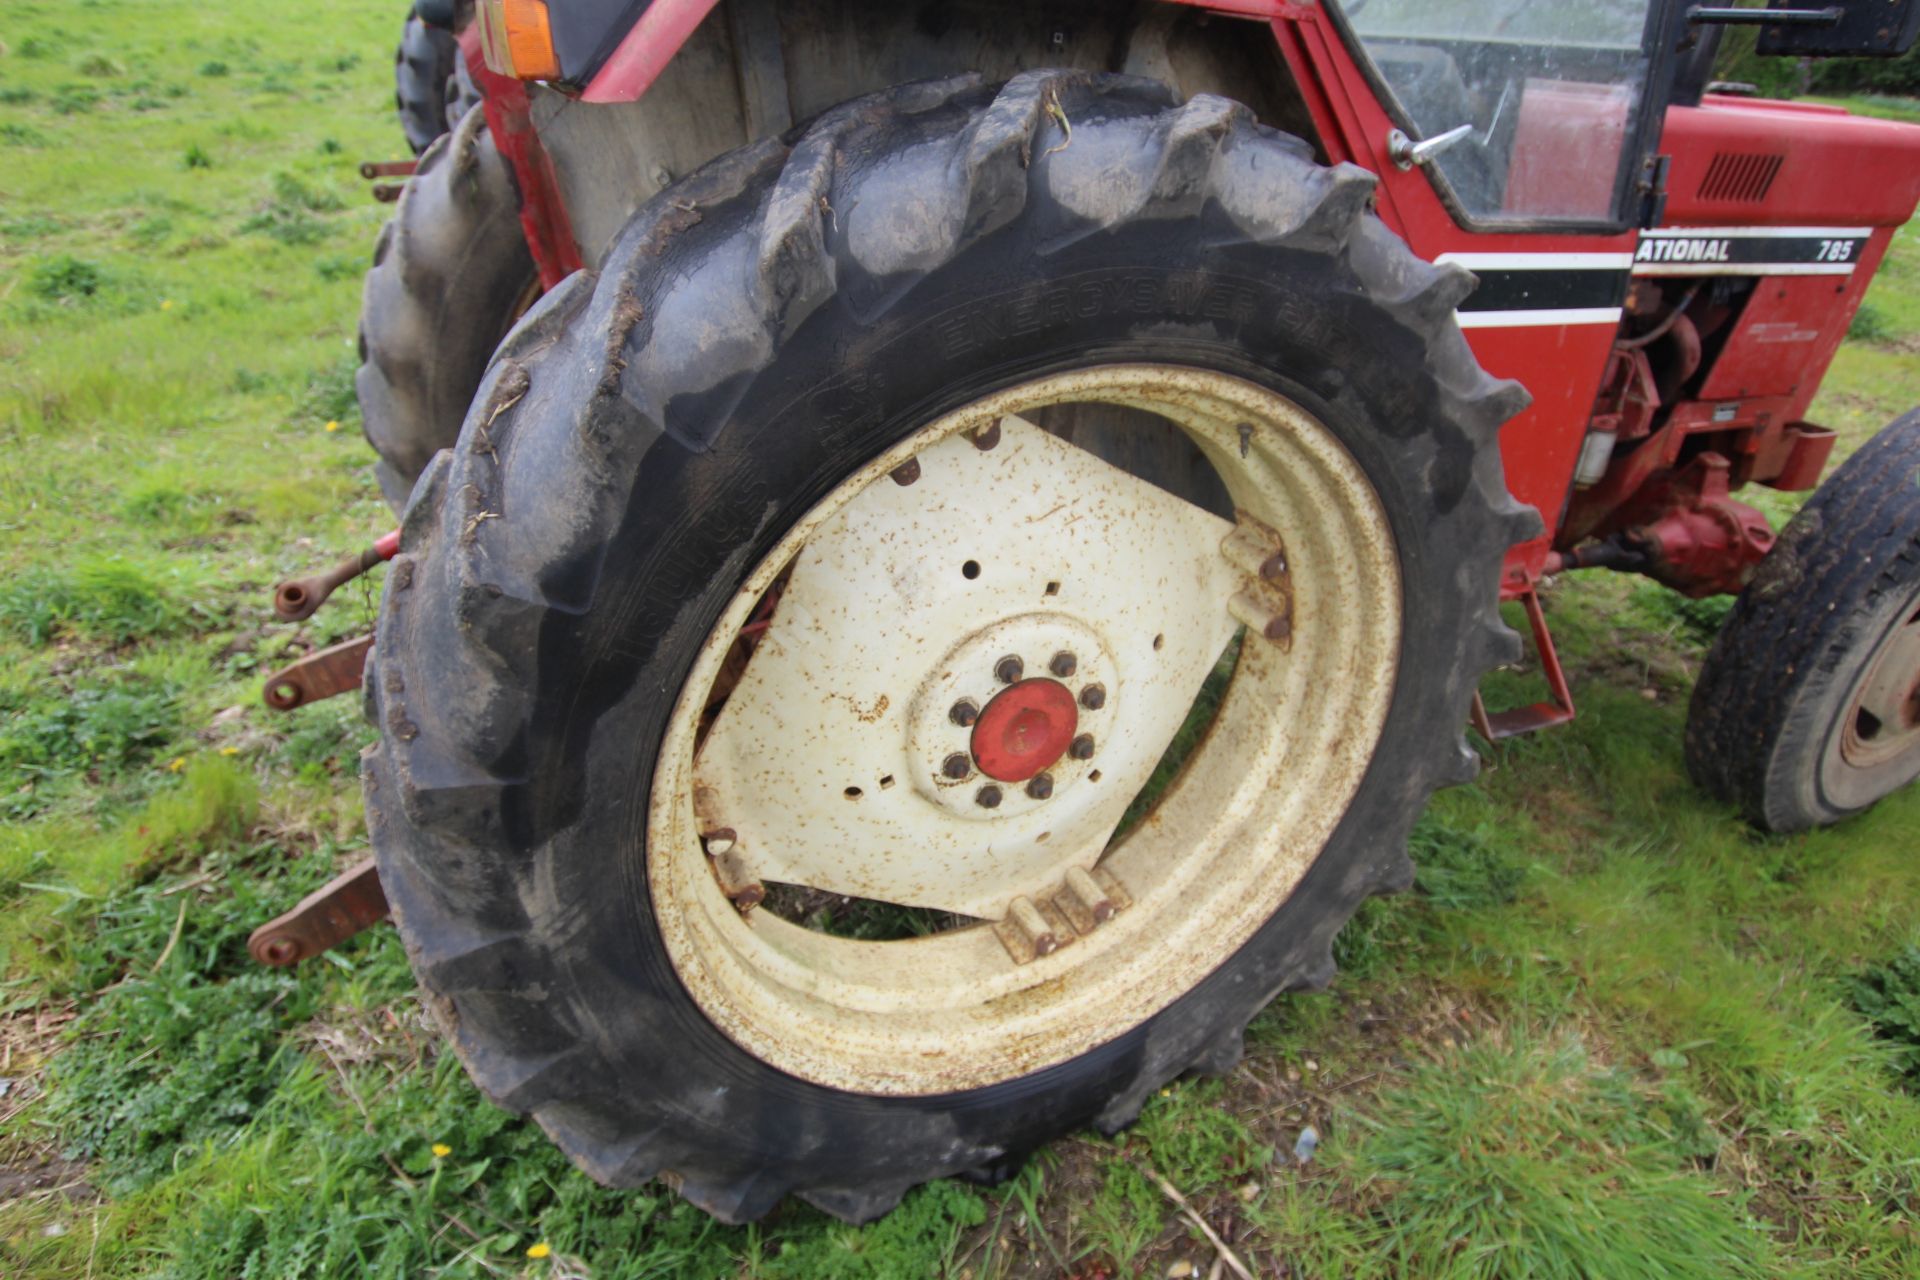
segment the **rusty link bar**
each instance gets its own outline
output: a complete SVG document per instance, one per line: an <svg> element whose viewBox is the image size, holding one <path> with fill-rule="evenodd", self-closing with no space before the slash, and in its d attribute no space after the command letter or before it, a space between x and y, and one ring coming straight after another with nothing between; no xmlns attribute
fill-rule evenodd
<svg viewBox="0 0 1920 1280"><path fill-rule="evenodd" d="M367 548L320 573L282 582L275 587L274 606L276 615L284 621L301 621L311 616L337 588L397 554L399 543L399 530L394 530Z"/></svg>
<svg viewBox="0 0 1920 1280"><path fill-rule="evenodd" d="M371 180L386 177L411 177L417 170L417 160L382 162L362 162L359 167L359 172L363 179Z"/></svg>
<svg viewBox="0 0 1920 1280"><path fill-rule="evenodd" d="M310 654L269 676L263 685L263 699L270 708L284 712L356 689L362 684L365 663L374 643L374 637L368 634Z"/></svg>
<svg viewBox="0 0 1920 1280"><path fill-rule="evenodd" d="M273 967L286 967L326 951L385 918L390 911L375 862L370 859L341 874L305 898L290 911L256 928L249 937L248 952L258 963Z"/></svg>

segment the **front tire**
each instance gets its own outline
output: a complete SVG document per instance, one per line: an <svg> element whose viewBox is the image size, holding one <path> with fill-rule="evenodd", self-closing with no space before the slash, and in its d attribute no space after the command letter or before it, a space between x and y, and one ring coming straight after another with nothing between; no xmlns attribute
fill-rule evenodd
<svg viewBox="0 0 1920 1280"><path fill-rule="evenodd" d="M1686 734L1687 767L1698 784L1767 830L1786 832L1837 823L1920 777L1920 409L1888 425L1826 480L1783 532L1730 612L1708 655L1692 698Z"/></svg>
<svg viewBox="0 0 1920 1280"><path fill-rule="evenodd" d="M908 1186L987 1167L1089 1121L1110 1132L1130 1123L1151 1091L1186 1069L1225 1070L1237 1057L1245 1022L1277 993L1332 976L1332 937L1366 895L1405 886L1407 830L1434 787L1474 776L1461 730L1481 672L1518 651L1496 612L1498 570L1508 544L1538 527L1506 494L1495 436L1524 394L1480 372L1451 318L1472 277L1415 259L1367 210L1370 176L1352 167L1318 168L1300 143L1255 124L1243 108L1210 96L1179 105L1142 80L1036 71L993 91L972 77L865 98L821 117L792 147L763 142L717 161L646 205L617 240L598 278L580 273L541 302L503 346L452 454L435 462L409 512L367 682L383 741L369 755L367 804L385 885L422 984L482 1090L504 1106L528 1112L593 1176L616 1186L662 1176L725 1221L757 1217L790 1191L849 1221L884 1213ZM912 942L840 939L739 910L753 886L724 883L753 830L719 833L697 791L696 741L732 743L750 776L753 736L722 724L780 635L829 626L835 578L803 558L836 520L842 579L911 610L933 597L998 585L993 541L1056 514L1036 487L1105 475L1100 500L1061 522L1055 545L1146 611L1181 585L1182 563L1213 573L1223 531L1285 539L1246 563L1291 591L1288 627L1240 599L1279 588L1236 578L1234 616L1248 625L1213 728L1134 830L1099 859L1154 849L1113 921L1036 895L1038 918L1072 942L1056 951L1012 907L993 931L950 929ZM930 815L942 802L936 748L897 770L858 780L824 772L846 745L895 727L956 735L941 658L953 640L856 609L839 679L908 667L916 652L940 698L844 699L855 711L823 738L765 741L763 788L749 776L720 801L763 805L818 764L837 815L881 801ZM1007 415L1067 401L1153 408L1211 458L1239 509L1239 524L1187 509ZM978 655L1029 629L1029 671L1072 634L1108 661L1110 701L1077 697L1089 714L1119 714L1155 682L1129 684L1128 665L1188 647L1174 628L1226 615L1074 617L1078 577L1020 560L1038 612L990 622L952 652ZM986 789L984 749L947 779L968 789L931 832L970 821L1047 849L1041 806L1062 800L1010 782L1005 804L975 798ZM910 514L862 561L860 514L891 495L938 493L971 459L1019 469L943 508L952 522ZM865 873L900 896L981 919L995 866L914 886L849 845L830 875ZM1091 961L1136 979L1118 1025L1096 1002L1066 994L1118 990ZM1245 863L1272 872L1224 903L1209 874ZM1197 529L1191 560L1162 562L1154 543ZM1123 500L1160 513L1147 529L1110 523ZM1105 781L1116 788L1154 757L1140 746ZM1049 670L1061 683L1089 678L1055 651ZM1060 756L1061 789L1097 784ZM1004 1037L1006 1053L969 1052L971 1035ZM1208 825L1216 808L1238 814L1231 832ZM961 993L936 1008L914 988Z"/></svg>

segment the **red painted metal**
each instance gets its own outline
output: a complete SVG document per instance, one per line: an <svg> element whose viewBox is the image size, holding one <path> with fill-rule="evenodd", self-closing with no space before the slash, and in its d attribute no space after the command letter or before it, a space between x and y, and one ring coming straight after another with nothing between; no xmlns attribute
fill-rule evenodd
<svg viewBox="0 0 1920 1280"><path fill-rule="evenodd" d="M485 113L495 145L512 166L521 195L521 224L539 273L542 289L550 289L584 265L561 194L553 164L532 120L530 99L525 84L490 70L482 56L477 23L461 33L460 44L471 75L482 93Z"/></svg>
<svg viewBox="0 0 1920 1280"><path fill-rule="evenodd" d="M1306 98L1330 160L1350 159L1379 175L1378 212L1420 257L1432 260L1453 253L1632 253L1637 237L1631 230L1614 234L1469 231L1458 224L1422 169L1400 170L1387 155L1387 136L1396 127L1351 52L1325 22L1275 22L1274 33L1297 81L1307 88ZM1541 511L1550 532L1566 505L1572 473L1615 338L1614 322L1471 329L1465 336L1487 372L1523 382L1534 401L1502 429L1502 450L1508 484L1517 499ZM1512 549L1503 576L1503 594L1519 598L1541 577L1552 542L1551 532Z"/></svg>
<svg viewBox="0 0 1920 1280"><path fill-rule="evenodd" d="M1524 603L1552 692L1550 701L1496 718L1501 734L1571 718L1572 709L1534 588L1544 573L1582 564L1651 565L1656 576L1694 594L1738 587L1771 536L1755 512L1727 496L1731 486L1756 481L1792 489L1812 486L1832 446L1832 433L1804 421L1807 408L1897 227L1920 201L1920 128L1852 117L1839 108L1707 96L1698 107L1669 109L1661 149L1670 159L1665 227L1858 227L1871 233L1851 275L1761 277L1750 297L1666 293L1652 280L1636 287L1631 326L1668 312L1663 330L1631 342L1611 316L1580 323L1502 325L1481 314L1465 336L1485 369L1526 385L1534 402L1502 429L1501 446L1509 488L1546 517L1547 533L1512 550L1503 571L1502 595ZM1267 26L1302 97L1326 159L1360 165L1376 175L1378 215L1424 259L1495 254L1633 254L1638 232L1480 231L1461 226L1423 168L1399 169L1386 152L1395 123L1357 56L1318 7L1281 0L1171 0ZM1616 131L1625 123L1619 101L1597 94L1580 110L1529 115L1522 100L1507 203L1530 212L1596 205L1614 166L1596 159L1589 133ZM528 241L549 287L580 264L552 167L532 125L524 86L488 72L471 47L468 58L486 94L489 121L521 184ZM588 102L630 101L644 94L717 0L655 0L581 95ZM1575 491L1571 477L1591 430L1618 441L1599 483ZM1527 90L1567 98L1578 87L1544 84Z"/></svg>
<svg viewBox="0 0 1920 1280"><path fill-rule="evenodd" d="M1803 422L1794 422L1782 433L1785 443L1785 456L1776 475L1767 482L1777 489L1788 491L1803 491L1815 488L1832 452L1837 437L1834 431Z"/></svg>
<svg viewBox="0 0 1920 1280"><path fill-rule="evenodd" d="M637 100L661 73L704 17L717 6L718 0L653 0L586 88L581 99L594 104Z"/></svg>
<svg viewBox="0 0 1920 1280"><path fill-rule="evenodd" d="M1474 705L1474 726L1490 741L1495 742L1568 722L1576 716L1576 709L1565 673L1558 657L1537 591L1528 590L1517 596L1525 612L1530 633L1548 689L1548 698L1530 705L1488 714L1477 693Z"/></svg>
<svg viewBox="0 0 1920 1280"><path fill-rule="evenodd" d="M1628 529L1624 541L1648 556L1647 576L1693 598L1741 591L1775 541L1773 531L1761 513L1729 496L1730 462L1718 453L1707 451L1644 497L1645 506L1660 513L1651 522Z"/></svg>
<svg viewBox="0 0 1920 1280"><path fill-rule="evenodd" d="M1818 225L1892 227L1905 222L1920 200L1920 128L1888 121L1849 115L1840 107L1707 95L1697 108L1673 107L1666 114L1660 149L1671 157L1664 226ZM1716 158L1725 155L1777 155L1783 158L1761 201L1714 199L1708 182Z"/></svg>
<svg viewBox="0 0 1920 1280"><path fill-rule="evenodd" d="M1172 2L1232 16L1280 21L1304 22L1317 21L1320 16L1319 10L1309 5L1289 3L1284 0L1172 0Z"/></svg>
<svg viewBox="0 0 1920 1280"><path fill-rule="evenodd" d="M1740 400L1760 396L1792 396L1807 375L1839 313L1850 282L1849 277L1821 276L1792 276L1761 279L1745 306L1730 339L1702 387L1699 398L1710 401Z"/></svg>
<svg viewBox="0 0 1920 1280"><path fill-rule="evenodd" d="M1013 684L994 697L980 713L971 735L971 754L982 773L1001 782L1025 782L1058 760L1069 748L1077 727L1077 705L1074 694L1063 683L1047 678L1031 678Z"/></svg>

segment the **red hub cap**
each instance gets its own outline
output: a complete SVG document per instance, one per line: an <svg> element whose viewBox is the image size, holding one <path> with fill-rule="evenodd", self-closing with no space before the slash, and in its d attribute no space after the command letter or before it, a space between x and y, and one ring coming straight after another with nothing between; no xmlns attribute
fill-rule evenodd
<svg viewBox="0 0 1920 1280"><path fill-rule="evenodd" d="M1002 782L1020 782L1030 779L1059 759L1072 742L1077 724L1077 706L1073 693L1060 682L1042 677L1017 682L996 695L981 712L972 732L971 751L982 774Z"/></svg>

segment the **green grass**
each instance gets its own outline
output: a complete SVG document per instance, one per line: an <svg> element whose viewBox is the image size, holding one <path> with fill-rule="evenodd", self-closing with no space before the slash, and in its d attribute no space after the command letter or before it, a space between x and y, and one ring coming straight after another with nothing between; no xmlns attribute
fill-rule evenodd
<svg viewBox="0 0 1920 1280"><path fill-rule="evenodd" d="M680 1277L1156 1276L1212 1254L1152 1179L1166 1177L1265 1274L1321 1277L1672 1276L1905 1277L1920 1271L1920 1098L1913 1092L1920 1031L1920 795L1908 793L1833 832L1765 838L1690 790L1679 760L1686 694L1725 602L1689 602L1635 580L1594 576L1558 584L1548 602L1583 710L1573 727L1504 748L1480 783L1444 794L1415 831L1415 891L1368 904L1337 944L1343 974L1329 993L1282 998L1250 1028L1248 1059L1226 1079L1175 1083L1119 1139L1063 1138L1001 1188L923 1187L883 1222L853 1230L794 1204L754 1228L721 1228L659 1186L614 1193L590 1185L530 1126L485 1104L440 1045L391 930L379 929L289 974L252 968L245 934L366 850L355 763L370 734L348 698L275 719L258 704L259 678L291 657L369 626L375 586L352 587L302 629L272 622L266 592L275 579L360 546L386 527L352 404L353 338L360 275L383 211L362 196L352 165L401 153L385 59L400 15L390 0L213 7L180 0L26 0L0 13L0 941L0 1274L39 1277L543 1276ZM1913 400L1920 315L1920 240L1903 229L1813 414L1853 447ZM1538 696L1525 669L1492 681L1496 701ZM1320 1147L1304 1165L1291 1155L1309 1125ZM1782 520L1793 498L1754 499Z"/></svg>

